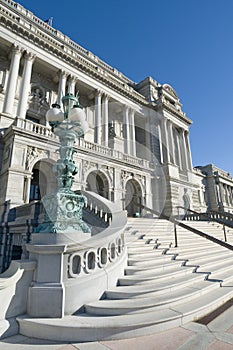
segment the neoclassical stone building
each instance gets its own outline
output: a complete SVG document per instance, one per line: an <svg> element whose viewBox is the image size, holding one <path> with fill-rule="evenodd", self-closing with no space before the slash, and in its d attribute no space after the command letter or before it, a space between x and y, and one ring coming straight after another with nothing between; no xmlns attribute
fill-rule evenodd
<svg viewBox="0 0 233 350"><path fill-rule="evenodd" d="M191 121L182 110L182 106L175 90L168 84L161 84L149 77L137 84L101 60L91 52L78 45L62 33L44 22L19 4L10 0L0 0L0 153L0 212L4 212L4 203L8 203L9 207L15 207L41 198L43 194L53 191L55 187L55 177L51 168L58 158L58 141L45 119L46 112L54 102L61 103L62 96L68 92L80 95L80 103L85 109L89 130L83 138L77 139L74 159L79 169L75 179L74 188L92 190L111 200L120 204L122 208L127 210L129 215L134 215L138 210L131 199L137 197L137 201L160 212L175 213L178 205L189 207L201 211L206 211L207 207L216 210L232 210L232 196L233 180L228 174L227 178L221 170L209 170L210 166L193 169L189 138L189 129ZM224 180L225 196L222 187L212 185L217 178ZM217 198L214 194L215 190L220 193ZM221 205L221 200L227 204Z"/></svg>

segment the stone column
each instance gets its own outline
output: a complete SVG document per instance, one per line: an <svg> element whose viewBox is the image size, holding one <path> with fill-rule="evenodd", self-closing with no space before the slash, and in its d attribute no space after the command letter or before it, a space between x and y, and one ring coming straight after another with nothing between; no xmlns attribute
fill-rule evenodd
<svg viewBox="0 0 233 350"><path fill-rule="evenodd" d="M124 108L123 116L124 132L124 149L125 153L130 154L130 133L129 116L129 107L125 105Z"/></svg>
<svg viewBox="0 0 233 350"><path fill-rule="evenodd" d="M102 125L102 107L101 109L102 92L98 90L96 91L95 102L95 142L99 144L101 144Z"/></svg>
<svg viewBox="0 0 233 350"><path fill-rule="evenodd" d="M177 143L177 147L178 157L178 161L180 169L183 169L182 162L181 151L180 138L180 134L178 130L176 135Z"/></svg>
<svg viewBox="0 0 233 350"><path fill-rule="evenodd" d="M185 134L185 130L183 129L181 130L182 144L183 160L183 164L184 170L188 170L189 168L188 156L186 144Z"/></svg>
<svg viewBox="0 0 233 350"><path fill-rule="evenodd" d="M168 123L168 127L169 141L170 149L170 153L171 157L170 155L171 161L174 165L175 163L175 150L174 139L173 130L173 126L171 121L169 121Z"/></svg>
<svg viewBox="0 0 233 350"><path fill-rule="evenodd" d="M8 80L6 90L4 104L3 109L3 113L12 114L17 83L19 67L21 57L22 53L22 49L18 46L14 46L12 52L11 64L10 67Z"/></svg>
<svg viewBox="0 0 233 350"><path fill-rule="evenodd" d="M24 178L24 196L23 194L24 199L24 203L29 203L30 192L30 188L32 176L30 173L30 175L26 175Z"/></svg>
<svg viewBox="0 0 233 350"><path fill-rule="evenodd" d="M109 100L109 96L105 95L104 94L103 103L103 135L103 145L108 146L108 118L109 108L108 104Z"/></svg>
<svg viewBox="0 0 233 350"><path fill-rule="evenodd" d="M192 170L192 163L191 150L189 137L189 133L188 130L185 134L186 139L187 151L188 156L186 157L188 158L189 170Z"/></svg>
<svg viewBox="0 0 233 350"><path fill-rule="evenodd" d="M76 93L75 88L77 80L74 76L70 76L69 78L68 91L70 93L74 95L74 97Z"/></svg>
<svg viewBox="0 0 233 350"><path fill-rule="evenodd" d="M161 126L159 122L158 125L158 131L159 143L161 163L162 164L164 163L163 152L163 146L162 139Z"/></svg>
<svg viewBox="0 0 233 350"><path fill-rule="evenodd" d="M163 136L164 144L163 143L164 150L163 154L165 162L170 163L170 156L169 147L168 136L168 132L167 119L165 119L163 124L162 125L162 132Z"/></svg>
<svg viewBox="0 0 233 350"><path fill-rule="evenodd" d="M19 102L18 104L17 115L21 118L25 119L26 115L28 100L29 95L30 91L30 85L32 69L32 65L35 58L35 55L29 52L27 52L26 51L24 59L25 57L23 72L20 89Z"/></svg>
<svg viewBox="0 0 233 350"><path fill-rule="evenodd" d="M130 110L130 119L129 117L130 123L130 131L131 147L131 155L135 157L136 157L136 148L135 131L135 111L131 109Z"/></svg>
<svg viewBox="0 0 233 350"><path fill-rule="evenodd" d="M68 76L67 72L66 72L62 70L60 73L60 77L58 91L57 102L61 107L62 105L62 98L66 93L66 84L67 76Z"/></svg>

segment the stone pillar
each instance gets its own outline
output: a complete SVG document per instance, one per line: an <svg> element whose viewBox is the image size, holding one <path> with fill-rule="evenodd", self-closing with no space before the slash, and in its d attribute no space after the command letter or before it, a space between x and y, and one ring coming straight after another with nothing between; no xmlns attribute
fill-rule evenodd
<svg viewBox="0 0 233 350"><path fill-rule="evenodd" d="M130 154L130 133L129 116L129 107L125 105L124 108L123 116L124 132L124 149L125 153Z"/></svg>
<svg viewBox="0 0 233 350"><path fill-rule="evenodd" d="M170 154L170 159L173 164L175 164L175 150L174 139L173 130L173 126L171 121L169 121L168 124L168 132L169 138Z"/></svg>
<svg viewBox="0 0 233 350"><path fill-rule="evenodd" d="M16 89L17 83L18 75L20 60L22 53L22 49L18 46L14 46L12 52L11 64L10 67L8 80L6 90L4 104L3 109L3 113L12 114L13 108Z"/></svg>
<svg viewBox="0 0 233 350"><path fill-rule="evenodd" d="M162 133L164 142L163 146L164 150L163 154L165 162L170 163L170 156L169 147L168 136L168 132L167 119L165 119L163 124L162 125Z"/></svg>
<svg viewBox="0 0 233 350"><path fill-rule="evenodd" d="M62 105L62 98L66 93L66 86L67 74L68 76L67 72L63 71L60 72L60 77L58 91L57 102L61 107Z"/></svg>
<svg viewBox="0 0 233 350"><path fill-rule="evenodd" d="M24 196L23 194L24 199L24 203L29 203L30 189L31 181L32 177L31 173L30 175L26 175L24 178Z"/></svg>
<svg viewBox="0 0 233 350"><path fill-rule="evenodd" d="M186 141L187 153L188 162L189 166L189 170L192 170L192 163L191 150L189 137L189 133L188 130L185 134Z"/></svg>
<svg viewBox="0 0 233 350"><path fill-rule="evenodd" d="M103 131L103 145L108 146L108 118L109 108L108 104L109 100L109 96L105 95L104 94L103 103L103 127L102 125Z"/></svg>
<svg viewBox="0 0 233 350"><path fill-rule="evenodd" d="M158 127L158 134L159 142L160 154L160 158L161 158L160 160L162 165L164 163L163 152L163 145L162 138L161 127L160 122L157 127Z"/></svg>
<svg viewBox="0 0 233 350"><path fill-rule="evenodd" d="M35 55L29 52L30 53L26 52L24 59L25 57L23 72L20 89L19 103L18 104L17 115L21 118L25 119L26 115L28 100L29 95L30 91L30 85L32 69L32 65L35 58Z"/></svg>
<svg viewBox="0 0 233 350"><path fill-rule="evenodd" d="M178 163L180 169L182 170L183 169L182 162L181 151L180 138L180 134L178 130L176 135L177 143L177 147L178 157L178 161L179 165Z"/></svg>
<svg viewBox="0 0 233 350"><path fill-rule="evenodd" d="M130 119L129 117L130 123L130 131L131 147L131 155L136 157L136 147L135 130L135 111L131 109L130 110Z"/></svg>
<svg viewBox="0 0 233 350"><path fill-rule="evenodd" d="M189 169L189 165L188 156L186 144L185 133L184 129L181 130L182 144L183 160L183 164L184 170L188 170Z"/></svg>
<svg viewBox="0 0 233 350"><path fill-rule="evenodd" d="M75 97L76 95L76 93L75 88L77 80L74 76L70 76L69 81L68 88L68 92L74 95Z"/></svg>
<svg viewBox="0 0 233 350"><path fill-rule="evenodd" d="M95 142L99 144L101 144L102 124L102 110L101 105L102 101L102 92L98 90L97 90L95 98Z"/></svg>

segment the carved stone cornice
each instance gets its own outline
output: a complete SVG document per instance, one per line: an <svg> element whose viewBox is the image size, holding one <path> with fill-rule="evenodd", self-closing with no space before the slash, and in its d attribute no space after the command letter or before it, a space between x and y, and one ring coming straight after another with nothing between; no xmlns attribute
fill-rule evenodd
<svg viewBox="0 0 233 350"><path fill-rule="evenodd" d="M55 34L53 34L20 12L14 16L9 12L4 9L9 7L4 3L4 5L0 3L0 24L21 37L46 51L75 68L78 69L124 96L137 103L144 105L149 105L149 103L144 96L135 91L130 85L136 84L120 74L117 75L112 67L103 62L99 63L96 59L92 59L86 50L80 47L80 51L76 50L72 45L55 36L56 30L53 30ZM25 23L30 24L26 28ZM104 66L108 67L105 70Z"/></svg>

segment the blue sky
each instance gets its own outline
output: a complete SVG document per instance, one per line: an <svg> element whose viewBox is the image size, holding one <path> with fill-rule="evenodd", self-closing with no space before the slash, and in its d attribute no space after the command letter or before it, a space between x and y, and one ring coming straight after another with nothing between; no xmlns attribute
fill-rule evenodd
<svg viewBox="0 0 233 350"><path fill-rule="evenodd" d="M233 0L143 0L97 0L60 2L53 0L18 0L18 2L43 20L53 16L53 26L84 47L89 50L136 82L143 80L146 76L151 76L159 82L171 84L178 94L183 105L183 109L193 121L190 132L193 165L203 165L211 163L233 174L233 158L232 154L233 140Z"/></svg>

